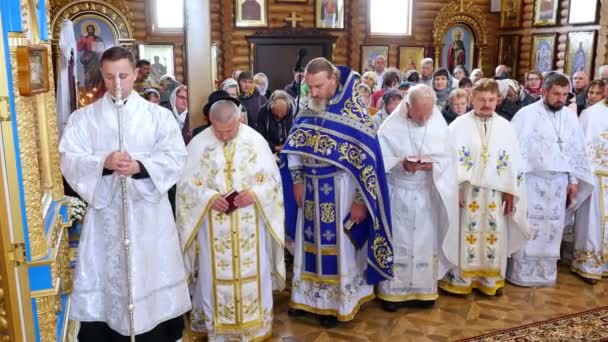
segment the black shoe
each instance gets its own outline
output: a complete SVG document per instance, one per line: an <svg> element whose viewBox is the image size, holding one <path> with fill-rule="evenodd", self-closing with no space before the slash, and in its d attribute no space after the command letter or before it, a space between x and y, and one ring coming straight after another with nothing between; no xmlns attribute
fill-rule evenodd
<svg viewBox="0 0 608 342"><path fill-rule="evenodd" d="M319 322L322 327L328 329L336 327L338 324L337 318L335 316L325 315L321 315L323 316L319 316Z"/></svg>
<svg viewBox="0 0 608 342"><path fill-rule="evenodd" d="M404 306L408 307L409 308L414 308L427 309L433 307L435 303L435 300L412 300L404 302Z"/></svg>
<svg viewBox="0 0 608 342"><path fill-rule="evenodd" d="M496 290L495 295L496 296L502 296L504 294L503 289L504 288L500 288Z"/></svg>
<svg viewBox="0 0 608 342"><path fill-rule="evenodd" d="M583 277L581 277L585 282L591 285L594 285L598 283L598 279L589 278Z"/></svg>
<svg viewBox="0 0 608 342"><path fill-rule="evenodd" d="M397 312L398 308L398 307L397 303L393 302L386 301L382 301L382 307L384 311L391 312Z"/></svg>
<svg viewBox="0 0 608 342"><path fill-rule="evenodd" d="M305 315L305 311L298 309L293 308L289 308L288 311L288 316L291 317L300 317Z"/></svg>

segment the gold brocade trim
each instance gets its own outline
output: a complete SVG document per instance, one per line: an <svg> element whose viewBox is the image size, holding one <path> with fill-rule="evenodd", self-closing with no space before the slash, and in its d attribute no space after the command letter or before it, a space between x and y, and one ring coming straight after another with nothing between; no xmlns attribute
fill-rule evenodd
<svg viewBox="0 0 608 342"><path fill-rule="evenodd" d="M571 265L571 271L575 273L584 278L590 279L594 279L601 280L604 275L605 277L606 273L597 274L593 274L585 272L578 268L573 265Z"/></svg>
<svg viewBox="0 0 608 342"><path fill-rule="evenodd" d="M256 194L252 191L251 193L254 198L254 203L256 210L256 224L259 217L257 213L260 213L264 222L267 232L269 232L274 241L278 244L280 249L284 249L284 240L280 239L272 228L272 226L266 215L266 214L261 205L259 199ZM283 284L287 283L285 275L277 272L273 272L273 274L280 278Z"/></svg>
<svg viewBox="0 0 608 342"><path fill-rule="evenodd" d="M189 237L188 238L186 243L183 248L182 253L185 254L189 248L196 238L197 235L203 220L206 216L207 218L211 206L217 198L221 196L221 194L217 194L213 196L212 196L207 205L203 211L197 222L193 231ZM210 221L212 220L212 216L209 216ZM210 230L211 228L211 223L210 225Z"/></svg>
<svg viewBox="0 0 608 342"><path fill-rule="evenodd" d="M502 277L501 271L499 270L493 270L489 269L491 270L465 270L461 271L460 276L463 278L486 277Z"/></svg>
<svg viewBox="0 0 608 342"><path fill-rule="evenodd" d="M301 280L305 280L309 281L314 282L331 285L339 285L340 281L338 276L320 276L315 274L307 273L302 273L301 277L300 275Z"/></svg>
<svg viewBox="0 0 608 342"><path fill-rule="evenodd" d="M385 301L394 302L402 302L406 301L415 300L430 301L435 300L439 297L437 293L432 294L428 294L416 293L405 295L394 295L384 294L380 292L376 294L377 298Z"/></svg>
<svg viewBox="0 0 608 342"><path fill-rule="evenodd" d="M314 246L307 243L304 246L304 251L309 253L325 255L339 255L338 251L336 247L321 247L320 251Z"/></svg>
<svg viewBox="0 0 608 342"><path fill-rule="evenodd" d="M350 313L342 315L338 313L338 310L332 309L320 309L314 308L305 304L294 303L291 299L288 305L292 308L309 312L314 314L321 315L326 315L335 316L338 321L344 322L353 320L362 305L374 299L376 295L372 294L359 300L359 301Z"/></svg>
<svg viewBox="0 0 608 342"><path fill-rule="evenodd" d="M242 283L246 283L253 282L257 280L257 276L249 276L251 277L241 278L239 280L231 279L215 279L216 282L220 285L232 285L238 282Z"/></svg>
<svg viewBox="0 0 608 342"><path fill-rule="evenodd" d="M224 324L218 323L214 324L214 328L218 334L238 333L242 333L243 330L259 328L263 325L263 319L261 318L256 320L244 323L228 324ZM216 320L215 316L213 320Z"/></svg>
<svg viewBox="0 0 608 342"><path fill-rule="evenodd" d="M458 285L446 282L441 280L438 285L441 289L451 293L458 294L462 294L466 295L472 293L473 289L477 289L483 293L487 295L492 296L496 295L496 291L504 287L505 283L504 279L496 280L496 285L493 287L489 287L476 280L472 282L472 284L468 286L464 285Z"/></svg>

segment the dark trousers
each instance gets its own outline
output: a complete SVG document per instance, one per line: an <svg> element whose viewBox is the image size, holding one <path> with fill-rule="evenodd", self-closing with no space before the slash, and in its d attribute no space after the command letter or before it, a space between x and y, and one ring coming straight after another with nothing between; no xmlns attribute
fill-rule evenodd
<svg viewBox="0 0 608 342"><path fill-rule="evenodd" d="M136 342L174 342L182 338L184 327L183 317L180 316L161 323L150 331L136 336ZM79 342L130 342L130 336L124 336L113 330L104 322L81 322L78 338Z"/></svg>

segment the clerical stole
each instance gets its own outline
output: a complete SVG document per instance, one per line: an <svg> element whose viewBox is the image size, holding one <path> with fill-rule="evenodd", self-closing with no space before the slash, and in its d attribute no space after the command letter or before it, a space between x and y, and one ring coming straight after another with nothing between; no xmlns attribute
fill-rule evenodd
<svg viewBox="0 0 608 342"><path fill-rule="evenodd" d="M339 284L338 271L337 218L336 212L340 212L340 205L336 191L336 184L335 177L339 170L334 166L327 164L313 164L315 159L309 159L309 164L304 164L305 184L304 221L303 239L304 243L303 253L303 270L302 279L331 284Z"/></svg>
<svg viewBox="0 0 608 342"><path fill-rule="evenodd" d="M527 208L523 164L514 131L508 121L494 114L491 119L481 120L472 112L456 119L450 126L450 134L458 159L458 178L465 205L460 210L460 245L459 268L448 273L440 283L439 287L449 292L463 294L470 293L474 287L489 295L495 294L496 290L504 286L507 258L510 254L522 247L530 236L526 213ZM503 197L504 193L513 195L514 212L508 216L504 216Z"/></svg>

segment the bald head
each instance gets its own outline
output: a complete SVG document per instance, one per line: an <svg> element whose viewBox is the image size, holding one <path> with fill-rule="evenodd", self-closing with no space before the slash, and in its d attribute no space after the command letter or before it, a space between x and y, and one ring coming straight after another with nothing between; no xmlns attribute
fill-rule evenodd
<svg viewBox="0 0 608 342"><path fill-rule="evenodd" d="M209 118L212 123L226 123L239 117L240 111L236 105L233 102L225 100L220 100L212 105L210 110Z"/></svg>
<svg viewBox="0 0 608 342"><path fill-rule="evenodd" d="M382 73L384 70L386 66L386 60L384 56L382 55L380 55L376 57L374 61L374 68L376 73Z"/></svg>
<svg viewBox="0 0 608 342"><path fill-rule="evenodd" d="M588 86L589 82L589 77L585 71L578 71L573 74L573 87L575 91L575 92L579 93L585 89Z"/></svg>
<svg viewBox="0 0 608 342"><path fill-rule="evenodd" d="M502 76L505 74L510 74L511 70L508 66L504 65L498 65L495 70L495 76Z"/></svg>

